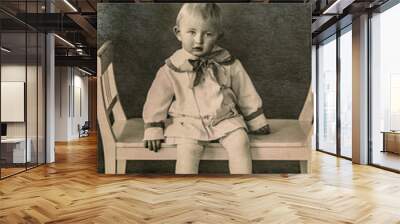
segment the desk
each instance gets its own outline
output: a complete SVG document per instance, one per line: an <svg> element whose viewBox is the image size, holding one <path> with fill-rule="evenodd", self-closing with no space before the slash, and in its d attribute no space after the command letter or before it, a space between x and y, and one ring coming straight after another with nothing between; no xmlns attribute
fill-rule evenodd
<svg viewBox="0 0 400 224"><path fill-rule="evenodd" d="M383 152L390 152L398 154L400 154L400 131L384 131L380 133L383 133Z"/></svg>
<svg viewBox="0 0 400 224"><path fill-rule="evenodd" d="M1 139L1 148L2 152L1 152L3 159L5 159L7 163L20 163L31 162L31 145L32 143L30 138L27 138L26 142L28 142L25 152L25 138L4 138L6 139ZM27 161L24 160L27 158ZM11 156L12 153L12 158Z"/></svg>

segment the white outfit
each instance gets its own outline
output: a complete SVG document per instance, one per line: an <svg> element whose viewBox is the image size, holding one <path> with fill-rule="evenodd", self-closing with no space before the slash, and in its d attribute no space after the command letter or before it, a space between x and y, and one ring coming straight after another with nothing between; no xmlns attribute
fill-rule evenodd
<svg viewBox="0 0 400 224"><path fill-rule="evenodd" d="M240 136L246 134L243 130L256 130L268 124L262 109L262 101L248 75L239 60L233 58L228 51L219 47L215 47L207 59L200 60L182 49L175 52L159 70L148 93L143 112L143 117L145 124L144 140L149 140L169 138L188 139L192 140L191 144L182 144L187 148L196 148L196 150L185 150L199 159L200 148L194 146L193 141L208 141L219 139L221 143L228 152L233 151L226 148L232 145L221 139L227 138L231 133ZM178 144L177 169L183 160L179 159L182 146ZM202 63L202 67L195 67L194 63ZM198 163L192 161L192 167L198 167ZM249 152L245 161L252 157ZM201 69L202 73L198 73L196 69ZM247 142L247 152L249 147ZM231 165L231 155L229 159Z"/></svg>
<svg viewBox="0 0 400 224"><path fill-rule="evenodd" d="M219 139L220 144L227 150L229 161L229 169L231 174L252 174L252 159L251 152L249 149L249 141L248 136L244 129L242 128L234 131ZM197 174L200 160L205 146L208 142L201 142L191 139L184 138L182 139L175 139L177 144L177 159L175 173L178 174Z"/></svg>

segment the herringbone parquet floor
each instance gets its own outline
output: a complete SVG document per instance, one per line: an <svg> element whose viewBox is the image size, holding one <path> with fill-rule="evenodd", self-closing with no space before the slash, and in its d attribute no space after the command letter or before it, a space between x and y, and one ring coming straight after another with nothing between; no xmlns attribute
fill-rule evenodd
<svg viewBox="0 0 400 224"><path fill-rule="evenodd" d="M243 176L197 176L193 177L155 176L107 176L96 173L96 141L94 137L66 144L57 144L57 163L43 166L4 180L0 181L0 223L12 224L17 223L150 223L210 223L214 224L237 223L362 223L380 224L400 223L400 175L367 166L352 165L350 161L340 159L318 152L313 153L313 173L309 175L265 175Z"/></svg>

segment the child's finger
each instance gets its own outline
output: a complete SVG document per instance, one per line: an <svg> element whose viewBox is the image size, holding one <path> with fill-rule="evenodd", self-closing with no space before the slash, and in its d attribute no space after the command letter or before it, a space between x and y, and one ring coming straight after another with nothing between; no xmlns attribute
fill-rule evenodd
<svg viewBox="0 0 400 224"><path fill-rule="evenodd" d="M153 140L152 143L152 151L156 151L156 140Z"/></svg>
<svg viewBox="0 0 400 224"><path fill-rule="evenodd" d="M267 135L268 134L272 131L271 130L269 125L266 125L266 129L265 127L266 131Z"/></svg>
<svg viewBox="0 0 400 224"><path fill-rule="evenodd" d="M157 140L156 144L157 148L156 152L157 151L161 148L161 141L159 140Z"/></svg>

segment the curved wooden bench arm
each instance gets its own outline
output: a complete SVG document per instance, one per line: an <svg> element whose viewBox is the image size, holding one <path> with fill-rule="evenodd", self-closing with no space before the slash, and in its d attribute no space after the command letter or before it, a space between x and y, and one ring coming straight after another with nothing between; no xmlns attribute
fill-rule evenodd
<svg viewBox="0 0 400 224"><path fill-rule="evenodd" d="M100 57L101 59L102 55L106 52L106 50L111 48L112 43L111 41L107 41L98 49L97 53L97 57Z"/></svg>
<svg viewBox="0 0 400 224"><path fill-rule="evenodd" d="M110 53L112 56L112 45L111 41L106 41L100 48L97 53L97 99L98 103L97 112L99 126L101 134L104 152L105 170L105 174L112 174L116 172L116 149L117 137L112 128L113 124L110 118L112 115L115 121L127 120L121 104L116 86L112 62L103 70L103 57L106 53Z"/></svg>
<svg viewBox="0 0 400 224"><path fill-rule="evenodd" d="M298 119L302 121L309 121L313 124L314 112L313 93L312 90L311 86L310 86L304 105Z"/></svg>

